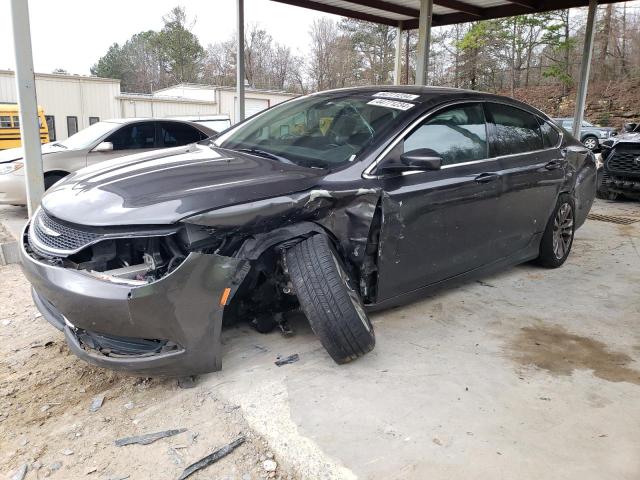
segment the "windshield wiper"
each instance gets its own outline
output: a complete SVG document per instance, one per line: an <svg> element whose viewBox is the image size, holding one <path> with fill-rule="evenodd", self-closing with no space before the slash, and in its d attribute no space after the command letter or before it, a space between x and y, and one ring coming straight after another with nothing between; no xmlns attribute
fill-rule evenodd
<svg viewBox="0 0 640 480"><path fill-rule="evenodd" d="M252 148L239 148L234 150L241 152L249 153L255 155L289 164L293 164L295 163L283 157L277 155L270 152L258 149Z"/></svg>
<svg viewBox="0 0 640 480"><path fill-rule="evenodd" d="M68 147L63 144L58 142L54 142L53 144L52 142L52 146L57 146L61 147L65 149L68 149Z"/></svg>

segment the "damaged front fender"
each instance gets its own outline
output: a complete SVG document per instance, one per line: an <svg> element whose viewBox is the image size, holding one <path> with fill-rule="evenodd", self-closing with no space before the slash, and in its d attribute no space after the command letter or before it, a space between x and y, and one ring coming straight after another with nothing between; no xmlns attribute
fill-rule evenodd
<svg viewBox="0 0 640 480"><path fill-rule="evenodd" d="M325 189L318 189L221 208L183 219L183 222L211 227L215 235L223 237L240 236L247 242L236 253L239 258L253 260L273 245L303 234L324 231L328 232L337 242L350 263L357 267L363 266L371 227L381 195L380 189L360 189L334 191Z"/></svg>

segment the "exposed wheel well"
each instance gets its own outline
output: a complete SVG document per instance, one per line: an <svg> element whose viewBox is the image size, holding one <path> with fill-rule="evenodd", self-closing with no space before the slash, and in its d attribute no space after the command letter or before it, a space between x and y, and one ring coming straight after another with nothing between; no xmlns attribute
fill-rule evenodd
<svg viewBox="0 0 640 480"><path fill-rule="evenodd" d="M68 175L71 173L66 171L60 170L52 170L44 173L44 177L59 176L63 177Z"/></svg>

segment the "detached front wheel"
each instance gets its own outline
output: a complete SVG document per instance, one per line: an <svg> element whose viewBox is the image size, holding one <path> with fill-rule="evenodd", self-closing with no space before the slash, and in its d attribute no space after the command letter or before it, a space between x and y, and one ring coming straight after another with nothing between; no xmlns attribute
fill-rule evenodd
<svg viewBox="0 0 640 480"><path fill-rule="evenodd" d="M375 334L353 280L336 251L324 235L315 235L289 248L285 254L285 258L289 276L300 305L308 320L312 329L335 362L341 364L351 361L372 350L375 345Z"/></svg>

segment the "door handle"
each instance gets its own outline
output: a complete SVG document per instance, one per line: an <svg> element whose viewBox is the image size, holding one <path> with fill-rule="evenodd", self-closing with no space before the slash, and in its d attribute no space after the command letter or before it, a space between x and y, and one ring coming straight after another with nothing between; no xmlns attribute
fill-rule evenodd
<svg viewBox="0 0 640 480"><path fill-rule="evenodd" d="M498 180L499 176L497 173L486 172L480 174L473 179L478 183L489 183Z"/></svg>
<svg viewBox="0 0 640 480"><path fill-rule="evenodd" d="M554 160L549 162L543 167L547 170L554 170L558 169L563 168L564 164L564 162L558 160Z"/></svg>

